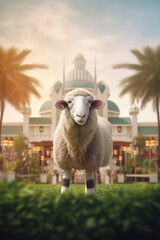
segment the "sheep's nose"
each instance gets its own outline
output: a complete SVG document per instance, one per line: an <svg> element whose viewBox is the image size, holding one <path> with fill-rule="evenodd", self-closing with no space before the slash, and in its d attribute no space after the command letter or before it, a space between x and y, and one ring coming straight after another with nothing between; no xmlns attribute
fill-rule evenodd
<svg viewBox="0 0 160 240"><path fill-rule="evenodd" d="M84 118L86 115L87 114L76 114L77 117Z"/></svg>

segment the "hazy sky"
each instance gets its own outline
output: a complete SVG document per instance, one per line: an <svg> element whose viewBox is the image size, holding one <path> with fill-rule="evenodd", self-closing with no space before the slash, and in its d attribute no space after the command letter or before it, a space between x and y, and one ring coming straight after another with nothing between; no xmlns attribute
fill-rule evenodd
<svg viewBox="0 0 160 240"><path fill-rule="evenodd" d="M133 73L126 70L116 70L112 68L115 63L136 62L136 60L129 50L136 48L141 49L147 45L155 48L160 42L160 0L0 0L0 45L7 48L13 46L17 47L21 50L26 48L32 50L30 56L26 59L26 63L40 63L49 65L49 70L37 70L27 73L38 78L43 86L40 90L42 97L39 101L33 97L31 102L32 116L39 116L39 107L48 99L51 86L58 80L62 80L63 58L65 55L66 69L66 73L73 68L72 61L77 53L82 53L86 59L87 63L87 69L93 74L94 68L94 59L96 56L97 68L97 79L105 81L108 85L110 89L110 100L115 101L119 107L121 112L121 117L125 117L129 116L128 110L130 106L129 95L119 99L120 86L119 85L121 79ZM22 121L22 115L8 105L7 106L4 117L4 121ZM139 121L156 121L156 115L152 110L151 105L148 105L139 115Z"/></svg>

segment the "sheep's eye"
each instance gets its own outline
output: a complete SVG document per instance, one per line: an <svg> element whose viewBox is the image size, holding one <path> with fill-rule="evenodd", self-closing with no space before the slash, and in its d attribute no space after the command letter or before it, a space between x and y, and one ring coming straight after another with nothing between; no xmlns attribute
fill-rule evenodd
<svg viewBox="0 0 160 240"><path fill-rule="evenodd" d="M91 105L92 101L93 100L88 100L88 104L89 102Z"/></svg>
<svg viewBox="0 0 160 240"><path fill-rule="evenodd" d="M66 103L71 104L73 102L70 100Z"/></svg>

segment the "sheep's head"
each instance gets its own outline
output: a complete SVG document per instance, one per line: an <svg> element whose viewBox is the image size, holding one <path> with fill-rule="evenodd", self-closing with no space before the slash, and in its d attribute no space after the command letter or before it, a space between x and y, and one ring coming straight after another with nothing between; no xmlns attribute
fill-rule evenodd
<svg viewBox="0 0 160 240"><path fill-rule="evenodd" d="M88 118L89 114L91 108L95 109L99 109L103 107L104 106L104 102L100 100L93 100L93 96L91 95L89 91L85 90L81 90L81 92L78 88L78 90L74 90L70 92L66 95L65 100L60 100L55 103L55 106L59 109L63 110L65 109L69 109L72 119L79 125L84 125L86 122Z"/></svg>

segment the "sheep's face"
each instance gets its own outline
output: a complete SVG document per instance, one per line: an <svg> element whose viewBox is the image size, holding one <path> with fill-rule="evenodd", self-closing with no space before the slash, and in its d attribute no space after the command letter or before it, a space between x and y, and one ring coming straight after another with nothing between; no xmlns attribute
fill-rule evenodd
<svg viewBox="0 0 160 240"><path fill-rule="evenodd" d="M90 108L92 103L92 99L91 96L83 96L80 95L76 96L69 96L67 100L68 106L69 107L71 116L74 121L79 125L83 125L87 121L89 113Z"/></svg>
<svg viewBox="0 0 160 240"><path fill-rule="evenodd" d="M90 96L88 95L82 96L84 95L80 95L72 96L71 95L67 97L66 101L62 100L56 102L55 106L60 109L65 110L63 109L69 108L72 119L79 125L84 125L86 122L88 118L90 110L91 107L95 109L99 109L103 107L104 105L104 103L100 100L92 100L94 99Z"/></svg>

